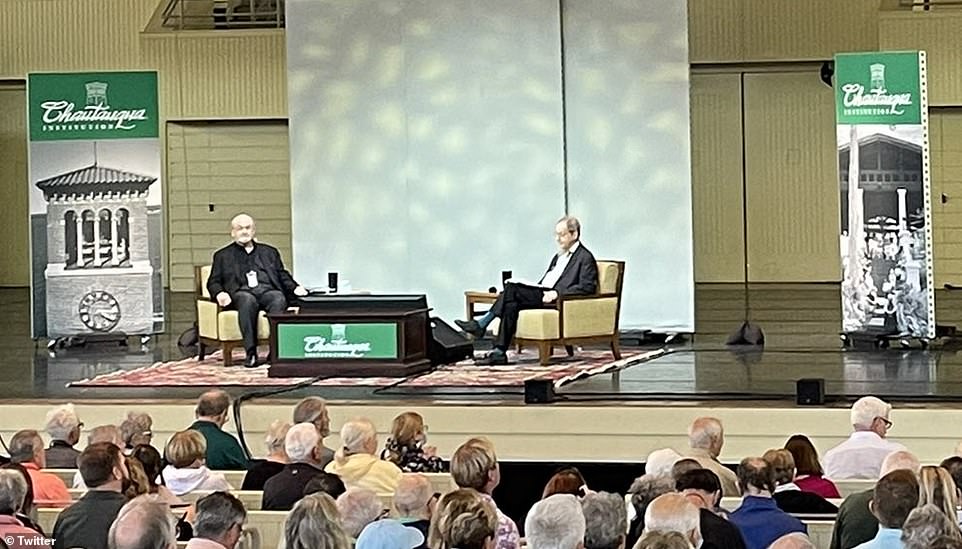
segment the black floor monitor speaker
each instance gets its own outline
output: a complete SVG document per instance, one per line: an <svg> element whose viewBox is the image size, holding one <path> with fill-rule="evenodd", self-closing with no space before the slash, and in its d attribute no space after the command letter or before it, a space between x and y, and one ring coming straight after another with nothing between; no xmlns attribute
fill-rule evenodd
<svg viewBox="0 0 962 549"><path fill-rule="evenodd" d="M429 358L432 365L451 364L473 357L473 345L464 335L441 319L433 316L430 320L432 332L432 338L429 345Z"/></svg>
<svg viewBox="0 0 962 549"><path fill-rule="evenodd" d="M525 404L544 404L553 402L555 400L554 383L552 380L546 380L530 379L524 381L524 400Z"/></svg>
<svg viewBox="0 0 962 549"><path fill-rule="evenodd" d="M825 403L825 397L824 386L825 380L822 378L810 378L808 379L799 379L796 384L796 401L798 405L821 405Z"/></svg>

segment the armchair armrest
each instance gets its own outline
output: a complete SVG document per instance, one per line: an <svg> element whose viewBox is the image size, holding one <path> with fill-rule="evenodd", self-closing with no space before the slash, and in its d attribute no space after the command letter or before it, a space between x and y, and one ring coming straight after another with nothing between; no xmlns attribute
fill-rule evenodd
<svg viewBox="0 0 962 549"><path fill-rule="evenodd" d="M219 315L222 310L218 303L205 299L198 299L196 302L197 312L198 336L213 339L218 339L218 331Z"/></svg>

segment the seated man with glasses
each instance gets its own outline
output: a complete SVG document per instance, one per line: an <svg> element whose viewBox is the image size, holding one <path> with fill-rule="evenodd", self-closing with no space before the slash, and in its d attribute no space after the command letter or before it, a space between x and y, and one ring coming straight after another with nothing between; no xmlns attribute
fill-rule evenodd
<svg viewBox="0 0 962 549"><path fill-rule="evenodd" d="M893 425L889 418L892 409L891 405L875 397L868 396L860 399L854 403L851 409L851 421L854 431L847 440L826 452L824 459L825 476L834 480L851 479L878 479L881 465L886 456L895 451L906 450L903 445L886 439L887 434Z"/></svg>

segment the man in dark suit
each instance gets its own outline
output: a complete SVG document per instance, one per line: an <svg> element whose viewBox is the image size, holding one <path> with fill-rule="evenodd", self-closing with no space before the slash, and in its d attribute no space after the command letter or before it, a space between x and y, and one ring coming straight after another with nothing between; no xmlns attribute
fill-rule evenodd
<svg viewBox="0 0 962 549"><path fill-rule="evenodd" d="M221 307L237 309L240 330L243 337L246 354L245 367L257 367L257 320L260 309L269 313L285 311L289 297L307 295L307 290L295 282L291 275L284 267L278 250L272 246L254 241L255 229L254 221L248 214L239 214L231 220L231 236L234 242L214 253L212 268L207 284L207 289Z"/></svg>
<svg viewBox="0 0 962 549"><path fill-rule="evenodd" d="M560 250L552 259L546 272L536 286L508 281L504 290L488 313L478 320L454 321L463 331L472 335L477 339L483 337L488 324L495 318L502 319L493 350L485 357L478 360L478 364L500 365L507 364L506 352L516 332L520 310L553 307L560 296L577 295L590 295L596 293L598 285L597 263L590 251L580 243L581 224L576 217L566 216L557 221L554 234Z"/></svg>

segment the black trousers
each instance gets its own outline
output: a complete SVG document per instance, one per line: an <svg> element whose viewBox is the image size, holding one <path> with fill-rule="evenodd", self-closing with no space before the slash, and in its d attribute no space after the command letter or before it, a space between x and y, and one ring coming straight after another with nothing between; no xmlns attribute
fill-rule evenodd
<svg viewBox="0 0 962 549"><path fill-rule="evenodd" d="M491 310L496 317L500 318L500 328L494 346L506 351L516 332L520 311L528 309L536 309L550 307L542 301L545 290L541 288L513 283L507 283L504 290L497 299Z"/></svg>
<svg viewBox="0 0 962 549"><path fill-rule="evenodd" d="M263 310L269 313L283 312L287 306L284 294L279 290L270 289L262 292L254 293L249 291L239 290L231 296L232 301L231 306L238 311L238 318L240 330L243 338L245 350L249 353L256 352L257 342L257 323L259 311Z"/></svg>

